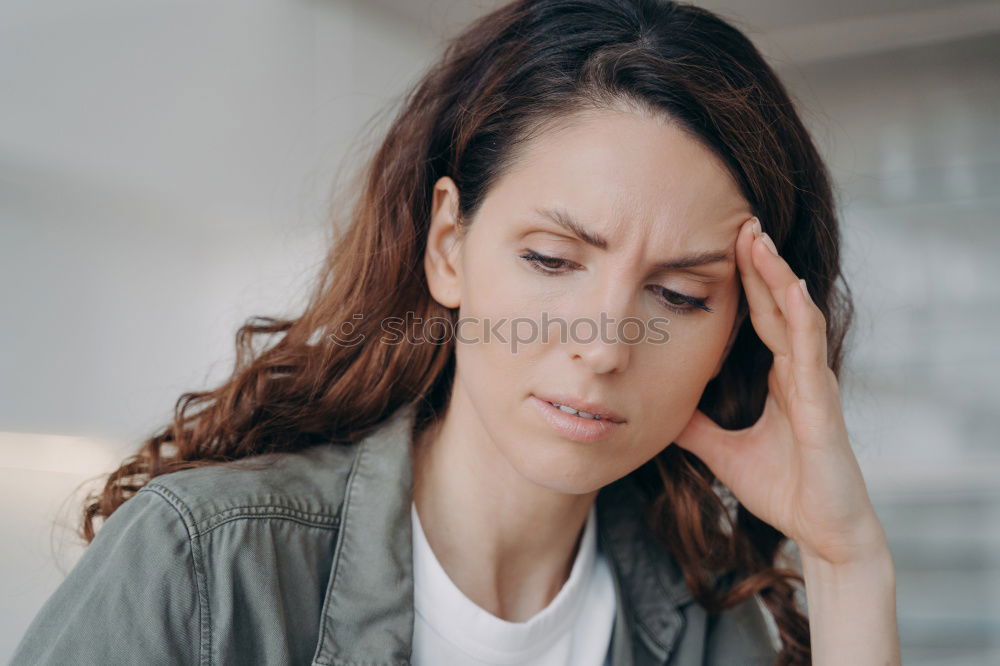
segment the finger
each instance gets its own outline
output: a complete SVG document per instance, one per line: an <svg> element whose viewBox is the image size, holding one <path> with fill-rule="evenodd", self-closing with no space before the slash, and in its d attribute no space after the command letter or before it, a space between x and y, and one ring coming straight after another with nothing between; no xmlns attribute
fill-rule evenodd
<svg viewBox="0 0 1000 666"><path fill-rule="evenodd" d="M754 236L753 223L758 221L754 216L741 227L736 246L737 264L751 319L755 330L761 339L775 355L786 355L790 349L785 318L771 290L764 278L756 268L752 256L755 246L761 242Z"/></svg>
<svg viewBox="0 0 1000 666"><path fill-rule="evenodd" d="M822 312L807 294L803 285L806 283L802 280L789 285L784 295L786 306L790 312L790 323L792 342L792 365L796 388L800 396L808 401L818 405L824 402L830 387L828 377L830 370L827 358L827 343L826 320Z"/></svg>
<svg viewBox="0 0 1000 666"><path fill-rule="evenodd" d="M758 272L769 286L779 307L788 323L792 348L790 362L797 392L815 404L819 404L829 391L827 353L826 322L821 311L803 291L798 277L785 260L774 251L774 244L765 233L754 242L754 262Z"/></svg>
<svg viewBox="0 0 1000 666"><path fill-rule="evenodd" d="M822 404L828 396L831 385L827 354L826 320L821 311L800 287L800 280L788 264L775 250L773 242L765 232L754 240L751 248L754 267L767 285L786 322L790 344L790 352L781 359L776 359L776 366L789 366L797 395L814 404Z"/></svg>
<svg viewBox="0 0 1000 666"><path fill-rule="evenodd" d="M733 431L724 429L714 422L700 409L696 409L690 420L682 432L674 437L674 443L691 452L704 462L718 476L723 475L727 472L723 468L731 458L726 452L739 431Z"/></svg>
<svg viewBox="0 0 1000 666"><path fill-rule="evenodd" d="M755 239L752 249L752 256L754 260L754 268L767 286L774 300L787 323L789 316L786 300L786 293L789 286L795 284L799 278L784 259L778 254L773 241L765 231Z"/></svg>

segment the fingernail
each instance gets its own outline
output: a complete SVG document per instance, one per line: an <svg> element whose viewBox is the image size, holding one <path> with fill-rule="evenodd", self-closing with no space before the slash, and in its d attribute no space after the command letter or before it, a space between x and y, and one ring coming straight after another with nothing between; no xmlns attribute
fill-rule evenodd
<svg viewBox="0 0 1000 666"><path fill-rule="evenodd" d="M770 237L767 233L762 233L761 237L764 243L773 254L777 256L778 253L772 239Z"/></svg>
<svg viewBox="0 0 1000 666"><path fill-rule="evenodd" d="M761 234L762 228L759 219L755 216L752 218L753 222L751 226L752 231L755 238Z"/></svg>
<svg viewBox="0 0 1000 666"><path fill-rule="evenodd" d="M804 295L807 300L811 300L808 289L806 283L805 279L799 279L799 285Z"/></svg>

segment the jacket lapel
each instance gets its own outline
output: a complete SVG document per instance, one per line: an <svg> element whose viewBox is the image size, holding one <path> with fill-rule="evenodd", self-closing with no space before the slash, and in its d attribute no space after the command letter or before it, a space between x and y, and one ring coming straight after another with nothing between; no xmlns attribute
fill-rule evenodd
<svg viewBox="0 0 1000 666"><path fill-rule="evenodd" d="M384 665L408 664L414 623L410 503L412 498L411 435L415 403L407 403L360 442L347 482L336 546L321 618L318 644L313 661L314 665L348 666L361 663Z"/></svg>
<svg viewBox="0 0 1000 666"><path fill-rule="evenodd" d="M640 666L648 663L665 664L683 629L684 621L681 606L693 599L671 556L649 536L643 524L643 517L648 501L632 478L627 476L602 488L597 496L598 528L601 547L613 572L616 588L617 615L612 640L612 666Z"/></svg>
<svg viewBox="0 0 1000 666"><path fill-rule="evenodd" d="M412 483L412 433L416 404L407 403L360 441L346 485L337 540L323 608L313 666L349 666L360 663L382 666L409 664L414 623L411 519ZM647 501L633 479L627 476L601 489L597 496L598 538L613 573L617 609L611 645L612 666L640 666L666 663L683 627L682 605L692 598L671 556L648 536L641 521Z"/></svg>

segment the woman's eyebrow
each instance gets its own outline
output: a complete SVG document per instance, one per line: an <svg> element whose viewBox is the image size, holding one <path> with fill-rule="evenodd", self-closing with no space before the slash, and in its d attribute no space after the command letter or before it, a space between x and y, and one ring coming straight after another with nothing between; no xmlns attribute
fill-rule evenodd
<svg viewBox="0 0 1000 666"><path fill-rule="evenodd" d="M537 207L534 211L543 217L556 223L586 243L606 251L610 243L602 236L586 229L575 220L564 210L557 208L549 208ZM713 251L703 251L657 263L654 267L655 270L669 270L684 269L716 263L732 263L732 251L728 249Z"/></svg>

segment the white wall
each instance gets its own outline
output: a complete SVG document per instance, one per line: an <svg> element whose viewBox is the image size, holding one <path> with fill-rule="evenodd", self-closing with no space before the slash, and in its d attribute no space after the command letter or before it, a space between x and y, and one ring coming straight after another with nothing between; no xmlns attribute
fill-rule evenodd
<svg viewBox="0 0 1000 666"><path fill-rule="evenodd" d="M104 0L46 3L7 0L0 11L0 301L0 499L0 660L9 655L35 612L79 554L66 527L75 528L80 498L69 494L85 477L105 472L167 418L181 391L200 389L225 376L231 362L235 329L251 314L292 315L327 243L327 199L336 176L345 177L365 151L366 123L396 97L436 53L433 37L388 11L361 1L228 0L223 2Z"/></svg>

